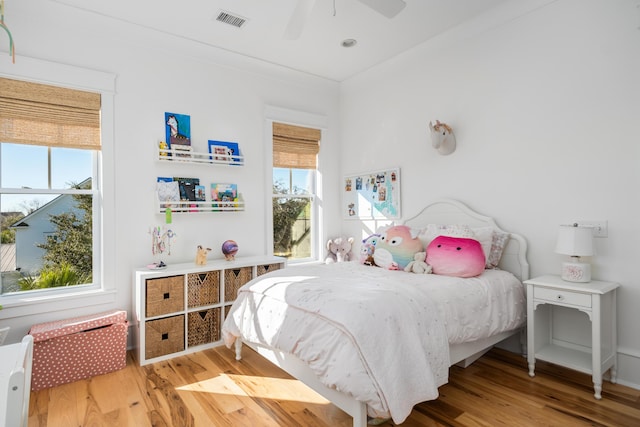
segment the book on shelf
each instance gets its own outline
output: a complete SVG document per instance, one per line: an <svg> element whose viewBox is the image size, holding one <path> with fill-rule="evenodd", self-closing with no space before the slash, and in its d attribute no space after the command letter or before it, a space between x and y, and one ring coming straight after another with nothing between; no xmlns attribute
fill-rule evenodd
<svg viewBox="0 0 640 427"><path fill-rule="evenodd" d="M179 161L184 161L191 158L192 156L192 146L174 144L176 145L173 145L174 160Z"/></svg>
<svg viewBox="0 0 640 427"><path fill-rule="evenodd" d="M196 202L196 186L200 185L200 181L199 178L178 177L174 177L174 181L177 181L179 189L181 205L183 208L188 207L190 211L197 211L197 204L195 203L192 204L187 202Z"/></svg>
<svg viewBox="0 0 640 427"><path fill-rule="evenodd" d="M180 201L179 183L175 181L170 177L157 177L157 187L158 198L160 202L160 208L172 208L176 203Z"/></svg>
<svg viewBox="0 0 640 427"><path fill-rule="evenodd" d="M191 147L191 138L190 117L189 115L165 112L165 125L166 139L165 141L169 149L174 150L179 150L178 146L184 147L186 146Z"/></svg>
<svg viewBox="0 0 640 427"><path fill-rule="evenodd" d="M212 206L215 211L220 208L233 207L238 207L239 198L236 184L220 183L211 183L211 192Z"/></svg>
<svg viewBox="0 0 640 427"><path fill-rule="evenodd" d="M234 142L230 142L213 140L209 140L208 143L209 152L210 156L210 160L226 162L232 165L239 165L241 161L239 147L238 143Z"/></svg>
<svg viewBox="0 0 640 427"><path fill-rule="evenodd" d="M205 201L206 201L206 187L203 185L196 185L195 188L195 200L200 202Z"/></svg>

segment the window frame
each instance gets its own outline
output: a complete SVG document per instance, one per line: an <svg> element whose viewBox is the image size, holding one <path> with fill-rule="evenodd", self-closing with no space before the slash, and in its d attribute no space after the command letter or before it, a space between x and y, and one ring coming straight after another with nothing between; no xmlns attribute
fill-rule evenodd
<svg viewBox="0 0 640 427"><path fill-rule="evenodd" d="M115 230L115 203L105 204L105 200L114 201L114 118L115 74L28 57L22 57L14 64L8 65L0 62L0 76L12 79L28 81L100 93L101 97L101 150L94 150L93 172L95 181L92 186L96 191L93 203L93 216L100 219L100 224L94 224L93 284L63 288L55 288L44 290L19 292L0 296L0 304L3 308L0 312L0 319L71 309L114 302L116 290L115 286L114 269L105 270L104 265L115 265L115 242L104 240L105 230Z"/></svg>
<svg viewBox="0 0 640 427"><path fill-rule="evenodd" d="M318 129L323 133L327 127L328 120L326 116L298 111L274 106L265 106L265 129L264 133L265 159L265 185L269 186L265 190L265 216L266 246L265 250L268 255L273 255L273 211L272 204L274 196L273 189L273 123L277 122ZM321 178L320 161L315 169L314 190L311 199L312 203L311 210L312 217L311 234L312 243L311 248L311 257L303 259L292 259L288 260L289 265L307 262L318 262L323 251L323 245L320 241L323 234L323 222L321 184ZM302 197L306 195L278 195L286 197Z"/></svg>
<svg viewBox="0 0 640 427"><path fill-rule="evenodd" d="M273 193L273 163L271 166L271 184L272 182L271 191L272 196L271 201L282 198L287 199L309 199L311 206L311 214L310 223L311 235L310 256L306 258L288 258L287 261L292 264L314 261L318 260L318 246L317 241L319 233L318 232L318 223L317 219L319 210L317 201L318 199L317 194L318 188L317 183L318 169L305 169L313 171L313 182L311 191L308 193L299 194L288 192L290 193L281 193L279 194ZM270 229L271 231L270 235L272 240L271 247L272 252L268 255L273 255L273 215L271 215L272 220ZM273 209L271 206L271 213L273 214ZM292 170L293 168L286 168Z"/></svg>

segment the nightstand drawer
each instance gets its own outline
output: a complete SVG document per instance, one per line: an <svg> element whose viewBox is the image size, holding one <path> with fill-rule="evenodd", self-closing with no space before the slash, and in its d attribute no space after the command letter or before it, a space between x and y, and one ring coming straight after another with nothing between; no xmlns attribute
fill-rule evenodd
<svg viewBox="0 0 640 427"><path fill-rule="evenodd" d="M544 300L553 303L558 303L589 308L591 308L591 295L589 294L578 293L555 289L539 287L534 287L534 298L537 300Z"/></svg>

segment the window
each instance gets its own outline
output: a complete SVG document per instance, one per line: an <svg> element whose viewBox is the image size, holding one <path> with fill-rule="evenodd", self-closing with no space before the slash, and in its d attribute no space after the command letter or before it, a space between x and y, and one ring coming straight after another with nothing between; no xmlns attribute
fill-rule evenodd
<svg viewBox="0 0 640 427"><path fill-rule="evenodd" d="M320 130L273 122L273 193L272 197L273 221L273 247L274 255L286 257L291 260L304 260L316 258L316 250L315 233L317 218L316 177L317 157L319 150Z"/></svg>
<svg viewBox="0 0 640 427"><path fill-rule="evenodd" d="M101 218L99 206L100 194L99 171L101 94L10 79L0 78L0 211L2 215L2 237L0 257L1 266L0 287L2 294L31 290L94 284L100 278L99 253Z"/></svg>

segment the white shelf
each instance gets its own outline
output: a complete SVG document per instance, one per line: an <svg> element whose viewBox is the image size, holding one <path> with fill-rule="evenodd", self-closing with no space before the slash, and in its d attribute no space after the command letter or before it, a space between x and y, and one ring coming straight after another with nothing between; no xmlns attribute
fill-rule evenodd
<svg viewBox="0 0 640 427"><path fill-rule="evenodd" d="M168 359L223 344L220 331L228 310L235 299L238 288L259 275L278 269L286 267L286 258L258 255L258 256L238 257L230 261L223 259L208 260L207 264L203 266L192 263L170 264L162 270L141 268L134 271L134 279L135 322L133 326L134 342L137 349L138 362L143 365ZM189 315L206 311L209 317L199 325L195 315L195 323L191 324ZM200 334L208 321L212 322L211 335L201 339ZM205 292L212 297L201 301L189 300L194 295L200 295L200 292ZM170 303L163 306L162 300ZM162 342L170 343L166 348Z"/></svg>
<svg viewBox="0 0 640 427"><path fill-rule="evenodd" d="M240 200L231 202L205 201L170 201L172 202L159 201L156 194L156 212L160 214L166 214L166 205L170 206L172 214L192 214L218 212L231 212L244 211L245 205L244 200Z"/></svg>
<svg viewBox="0 0 640 427"><path fill-rule="evenodd" d="M229 155L227 159L218 160L213 158L214 154L206 152L186 151L182 151L170 149L158 149L158 161L170 163L186 163L231 166L244 166L244 156L240 155ZM216 157L220 157L220 155L215 155Z"/></svg>
<svg viewBox="0 0 640 427"><path fill-rule="evenodd" d="M560 365L583 373L592 374L592 356L591 352L577 350L557 345L549 344L538 350L535 354L536 359L537 359Z"/></svg>

